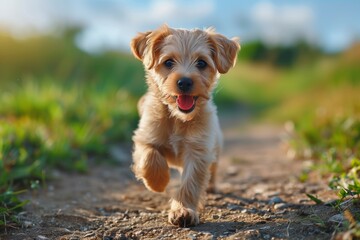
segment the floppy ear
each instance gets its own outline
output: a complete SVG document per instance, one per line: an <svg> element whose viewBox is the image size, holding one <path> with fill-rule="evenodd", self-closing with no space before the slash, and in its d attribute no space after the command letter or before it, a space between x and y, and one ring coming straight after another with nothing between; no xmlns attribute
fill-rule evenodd
<svg viewBox="0 0 360 240"><path fill-rule="evenodd" d="M143 61L143 58L144 54L148 39L148 36L152 33L150 30L149 32L141 33L140 33L135 37L132 39L130 44L132 52L136 58L142 61Z"/></svg>
<svg viewBox="0 0 360 240"><path fill-rule="evenodd" d="M236 61L237 52L240 50L240 46L237 38L229 39L224 36L220 34L216 34L212 32L209 32L210 36L210 40L212 47L214 58L215 64L219 72L220 73L224 73L228 72L229 69L235 65Z"/></svg>
<svg viewBox="0 0 360 240"><path fill-rule="evenodd" d="M131 49L135 57L142 61L144 65L147 69L151 69L154 65L156 60L158 57L160 49L159 46L165 37L170 34L169 28L165 25L157 30L143 33L139 33L136 37L132 39L131 44Z"/></svg>

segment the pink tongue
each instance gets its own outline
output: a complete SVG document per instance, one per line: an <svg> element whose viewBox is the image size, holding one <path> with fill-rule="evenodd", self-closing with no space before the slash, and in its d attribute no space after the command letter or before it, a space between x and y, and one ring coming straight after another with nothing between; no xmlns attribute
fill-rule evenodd
<svg viewBox="0 0 360 240"><path fill-rule="evenodd" d="M179 95L177 99L177 103L180 109L184 110L187 111L185 110L190 110L193 106L195 104L194 99L192 96L188 95Z"/></svg>

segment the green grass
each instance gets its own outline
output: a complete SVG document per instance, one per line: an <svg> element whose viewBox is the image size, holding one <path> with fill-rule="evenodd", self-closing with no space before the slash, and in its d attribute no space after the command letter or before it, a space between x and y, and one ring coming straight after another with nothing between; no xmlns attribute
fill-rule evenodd
<svg viewBox="0 0 360 240"><path fill-rule="evenodd" d="M318 65L319 69L314 82L309 90L304 94L299 94L288 101L284 101L283 105L278 111L285 115L288 114L294 122L295 128L295 137L292 142L293 148L297 151L298 157L309 157L315 161L315 169L325 176L330 176L329 186L338 192L340 200L350 197L358 197L360 192L360 185L357 176L359 173L360 145L360 72L357 70L360 63L360 58L353 55L354 51L360 53L359 46L355 47L342 55L331 62L327 62L328 65L324 71L324 65ZM286 114L285 109L291 109Z"/></svg>
<svg viewBox="0 0 360 240"><path fill-rule="evenodd" d="M67 168L77 166L81 167L82 158L93 155L106 156L106 143L128 140L137 118L136 107L136 100L126 90L117 89L101 92L97 89L85 85L69 86L63 86L51 81L39 82L30 79L18 86L8 88L0 98L2 104L0 108L1 126L0 132L2 140L3 160L7 160L6 156L15 155L25 163L28 159L39 159L40 162L44 156L52 164ZM17 149L15 154L12 149Z"/></svg>
<svg viewBox="0 0 360 240"><path fill-rule="evenodd" d="M292 94L277 92L283 98L276 107L267 113L272 119L292 121L294 126L293 137L290 143L300 159L310 159L314 162L312 170L329 179L328 185L338 194L338 204L344 201L358 201L360 197L360 96L360 74L358 66L360 65L360 44L335 58L320 59L318 63L301 70L294 68L287 74L282 75L294 83L291 85L283 84L281 88L283 92L287 91ZM347 233L354 237L358 236L360 216L353 216L353 222L348 227Z"/></svg>
<svg viewBox="0 0 360 240"><path fill-rule="evenodd" d="M1 206L0 219L0 226L9 225L13 221L16 210L20 209L22 201L17 198L18 189L32 189L39 186L50 177L50 173L53 168L58 168L68 171L86 172L89 162L106 161L111 159L108 146L123 141L129 141L137 122L136 101L145 90L144 74L142 68L141 63L128 54L109 52L95 55L91 55L82 51L76 47L74 39L78 29L70 29L57 36L35 36L24 39L15 39L4 33L0 33L0 197Z"/></svg>
<svg viewBox="0 0 360 240"><path fill-rule="evenodd" d="M11 226L17 223L16 213L25 205L30 201L26 200L20 200L18 197L19 194L23 193L23 191L19 191L15 192L10 189L2 193L0 193L0 226L6 226L4 227Z"/></svg>
<svg viewBox="0 0 360 240"><path fill-rule="evenodd" d="M105 91L83 84L65 85L50 79L39 81L31 78L22 82L2 88L3 93L0 97L0 153L0 193L4 194L13 189L26 189L31 187L36 180L44 181L48 176L50 171L54 167L72 171L86 172L89 160L108 161L110 157L108 148L109 144L129 140L137 121L136 100L126 89L112 87ZM14 218L12 214L12 207L8 207L9 211L5 211L6 207L3 206L5 212L0 213L6 221L0 222L0 224L9 223ZM17 198L11 198L7 201L17 203Z"/></svg>
<svg viewBox="0 0 360 240"><path fill-rule="evenodd" d="M315 61L297 63L287 68L275 68L266 62L253 63L241 60L235 69L221 79L215 99L221 104L228 104L235 101L251 106L260 113L259 117L268 121L284 122L289 120L294 126L293 137L290 141L290 145L296 152L298 159L312 159L314 163L314 170L325 176L330 177L329 186L337 192L340 200L350 197L358 197L360 192L359 174L360 142L360 74L359 68L360 64L360 45L358 44L347 51L336 56L327 56L317 57ZM301 174L301 179L306 180L306 174ZM246 45L241 49L246 52Z"/></svg>

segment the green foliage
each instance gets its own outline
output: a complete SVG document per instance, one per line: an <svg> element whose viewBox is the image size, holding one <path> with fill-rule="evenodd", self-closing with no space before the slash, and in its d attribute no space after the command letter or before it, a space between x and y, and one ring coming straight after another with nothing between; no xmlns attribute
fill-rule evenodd
<svg viewBox="0 0 360 240"><path fill-rule="evenodd" d="M355 196L359 197L360 195L360 181L359 177L360 171L360 160L356 158L351 159L351 164L349 170L333 177L330 183L330 188L338 190L338 193L341 200L349 196Z"/></svg>
<svg viewBox="0 0 360 240"><path fill-rule="evenodd" d="M302 127L298 126L296 131L300 140L293 142L296 146L301 140L301 145L306 147L301 147L297 146L299 150L309 149L313 158L318 160L315 168L325 175L332 174L332 179L329 184L331 188L337 190L340 198L343 199L348 196L360 195L360 184L359 180L360 168L360 119L346 118L346 119L336 120L332 119L325 123L317 123L310 127L302 125Z"/></svg>
<svg viewBox="0 0 360 240"><path fill-rule="evenodd" d="M135 100L124 91L116 89L112 92L100 93L91 87L79 86L75 88L63 87L55 82L51 83L38 83L30 78L26 83L22 84L22 88L10 88L3 97L0 112L2 116L0 133L2 154L1 161L5 169L17 169L20 178L24 175L32 175L39 177L41 173L35 173L33 169L42 169L49 164L68 169L86 170L83 160L92 157L101 156L106 158L107 150L105 146L110 142L119 141L129 138L136 121ZM8 176L14 179L17 175L12 172ZM19 171L20 165L28 168Z"/></svg>
<svg viewBox="0 0 360 240"><path fill-rule="evenodd" d="M75 37L79 30L75 28L66 30L57 36L35 36L20 40L0 32L0 84L11 84L16 85L29 78L33 78L37 82L46 79L50 82L57 82L61 85L69 84L75 88L78 84L92 87L102 93L115 88L125 88L131 95L139 97L145 90L144 74L142 68L141 63L128 54L116 52L107 52L95 55L89 54L77 48L75 44Z"/></svg>
<svg viewBox="0 0 360 240"><path fill-rule="evenodd" d="M21 40L17 40L0 33L0 191L1 215L7 221L14 220L15 209L19 209L26 202L22 202L16 197L18 193L9 191L9 189L21 189L25 188L38 189L49 175L51 168L57 167L65 170L86 172L89 160L106 160L110 158L108 146L121 141L129 140L137 121L136 100L144 91L145 87L142 68L140 63L127 55L118 53L105 53L97 55L90 55L78 49L74 44L75 29L57 37L39 36ZM1 221L0 226L5 225L6 221Z"/></svg>
<svg viewBox="0 0 360 240"><path fill-rule="evenodd" d="M360 123L359 119L349 118L343 119L330 119L325 122L315 122L314 118L312 124L300 124L296 126L296 128L298 135L305 146L311 149L312 155L313 157L322 159L329 164L340 159L346 159L352 156L358 156L360 153ZM337 171L343 172L342 168Z"/></svg>
<svg viewBox="0 0 360 240"><path fill-rule="evenodd" d="M36 181L45 179L50 168L55 167L83 172L87 170L87 163L89 159L109 159L107 146L111 143L122 141L129 138L135 126L137 117L135 109L135 101L126 91L117 89L102 93L90 87L84 86L74 88L61 86L56 82L39 83L30 78L21 88L8 88L5 94L0 96L0 100L3 104L0 107L0 193L5 191L10 186L36 187Z"/></svg>
<svg viewBox="0 0 360 240"><path fill-rule="evenodd" d="M41 178L43 173L42 167L44 167L45 160L42 154L44 147L41 139L38 135L33 133L31 128L14 126L3 121L1 122L0 143L0 172L2 173L0 177L0 190L4 191L8 183L23 179L27 179L28 177Z"/></svg>
<svg viewBox="0 0 360 240"><path fill-rule="evenodd" d="M4 226L5 227L11 226L13 223L17 223L17 219L16 219L15 215L23 206L29 202L30 201L23 201L18 198L18 195L25 191L19 191L15 192L9 189L8 190L2 193L0 193L0 227Z"/></svg>
<svg viewBox="0 0 360 240"><path fill-rule="evenodd" d="M287 76L288 84L284 83L279 89L278 94L282 96L278 106L272 109L272 113L277 115L276 119L291 119L294 127L290 144L297 154L297 158L314 160L312 169L329 179L329 186L340 196L334 207L339 207L343 201L356 200L360 199L360 93L360 74L359 70L360 58L360 44L357 44L339 56L321 59L312 66L303 66L291 69L283 76ZM359 236L359 221L352 218L345 234L357 237ZM316 203L321 203L320 199L308 194L308 197ZM307 174L300 175L301 180L306 180Z"/></svg>
<svg viewBox="0 0 360 240"><path fill-rule="evenodd" d="M260 41L255 41L243 44L242 47L241 53L239 56L240 59L245 59L250 60L256 62L266 62L274 65L278 67L289 67L293 66L297 63L306 61L311 62L315 60L314 58L318 57L320 55L321 51L314 46L312 46L304 42L299 42L293 45L285 46L269 46Z"/></svg>
<svg viewBox="0 0 360 240"><path fill-rule="evenodd" d="M317 204L323 204L324 202L318 198L311 194L306 194L309 198Z"/></svg>

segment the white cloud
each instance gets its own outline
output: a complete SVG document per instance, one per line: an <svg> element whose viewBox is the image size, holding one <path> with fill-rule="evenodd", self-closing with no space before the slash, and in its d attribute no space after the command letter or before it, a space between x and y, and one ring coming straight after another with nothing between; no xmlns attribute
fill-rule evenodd
<svg viewBox="0 0 360 240"><path fill-rule="evenodd" d="M357 23L360 15L356 12L359 4L356 0L342 3L313 2L289 1L266 1L250 1L194 0L143 0L139 1L129 0L0 0L0 29L5 28L15 36L22 37L34 33L50 33L59 30L53 26L70 25L77 25L82 26L84 30L76 39L78 45L88 51L92 52L104 49L123 49L128 50L131 38L138 32L156 28L163 23L167 23L171 26L187 28L215 26L218 31L230 37L239 35L242 40L249 40L260 39L269 44L290 44L301 39L313 43L318 43L327 49L340 50L359 38L360 29Z"/></svg>
<svg viewBox="0 0 360 240"><path fill-rule="evenodd" d="M142 4L128 1L102 0L79 0L75 1L71 0L54 1L42 0L0 0L0 27L6 28L16 36L21 37L35 32L42 33L54 32L54 26L59 26L69 24L82 26L84 30L76 39L79 46L88 51L94 52L105 48L120 48L127 49L131 38L138 32L155 28L164 23L168 23L173 26L194 27L204 18L211 16L214 9L213 1L197 1L186 4L180 0L153 0Z"/></svg>
<svg viewBox="0 0 360 240"><path fill-rule="evenodd" d="M196 21L205 17L211 15L214 10L214 5L212 1L204 1L206 0L198 1L194 1L190 4L184 4L179 0L170 0L166 1L160 0L152 0L150 7L143 12L139 12L133 11L136 13L141 14L141 16L145 16L145 20L147 19L159 23L166 21L179 22L185 22Z"/></svg>
<svg viewBox="0 0 360 240"><path fill-rule="evenodd" d="M107 12L101 13L98 12L95 20L89 20L86 29L78 38L78 43L85 49L89 51L100 49L105 46L112 48L122 47L124 49L128 49L129 43L132 37L134 37L138 32L153 29L165 23L175 27L196 27L201 19L211 16L214 9L210 1L206 1L206 5L204 1L198 1L190 5L185 5L179 0L164 1L160 0L154 0L149 2L149 5L145 7L139 7L135 5L125 5L121 6L122 14L118 16L114 16L108 17Z"/></svg>
<svg viewBox="0 0 360 240"><path fill-rule="evenodd" d="M52 26L52 22L48 20L50 16L54 16L56 13L55 9L49 8L48 4L43 0L35 0L31 1L23 0L12 1L0 0L0 28L5 28L12 32L14 35L19 36L26 35L34 32L40 32L49 31Z"/></svg>
<svg viewBox="0 0 360 240"><path fill-rule="evenodd" d="M250 14L250 20L253 38L259 38L265 42L272 45L283 44L288 45L300 39L310 42L315 42L316 36L313 28L314 14L311 8L307 6L296 5L288 6L276 6L269 2L260 2L254 6Z"/></svg>

